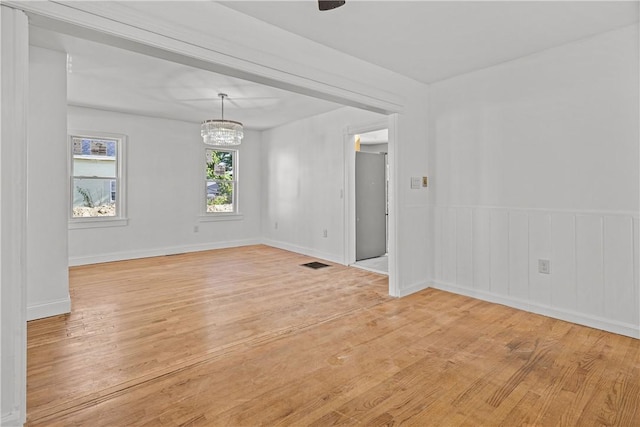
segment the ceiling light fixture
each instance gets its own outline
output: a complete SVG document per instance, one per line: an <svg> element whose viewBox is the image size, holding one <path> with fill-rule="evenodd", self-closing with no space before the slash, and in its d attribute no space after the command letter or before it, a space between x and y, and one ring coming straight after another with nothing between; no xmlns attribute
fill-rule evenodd
<svg viewBox="0 0 640 427"><path fill-rule="evenodd" d="M243 137L243 126L240 122L228 120L224 120L224 98L229 96L226 94L220 93L217 95L221 98L222 110L221 119L214 119L204 121L201 126L201 135L205 144L219 146L231 146L240 145Z"/></svg>
<svg viewBox="0 0 640 427"><path fill-rule="evenodd" d="M332 0L318 0L318 6L320 11L332 10L345 4L345 0L330 1Z"/></svg>

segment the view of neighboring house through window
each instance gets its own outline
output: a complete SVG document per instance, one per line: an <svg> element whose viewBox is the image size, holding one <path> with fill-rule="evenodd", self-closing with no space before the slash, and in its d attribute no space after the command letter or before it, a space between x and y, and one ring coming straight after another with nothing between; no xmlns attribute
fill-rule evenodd
<svg viewBox="0 0 640 427"><path fill-rule="evenodd" d="M237 171L237 150L232 150L206 149L206 213L230 213L237 212L237 184L235 172Z"/></svg>
<svg viewBox="0 0 640 427"><path fill-rule="evenodd" d="M71 165L72 207L71 218L112 217L120 217L121 208L120 193L119 189L121 184L120 167L122 138L83 136L71 135L71 154L72 158Z"/></svg>

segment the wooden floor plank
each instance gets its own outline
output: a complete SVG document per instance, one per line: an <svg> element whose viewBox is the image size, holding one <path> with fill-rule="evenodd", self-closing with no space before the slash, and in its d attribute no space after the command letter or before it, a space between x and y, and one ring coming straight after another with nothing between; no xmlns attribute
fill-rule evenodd
<svg viewBox="0 0 640 427"><path fill-rule="evenodd" d="M640 425L640 341L441 291L429 289L401 299L389 298L386 276L337 265L315 271L299 265L314 259L262 245L71 268L72 314L28 322L28 426L58 426L365 425L575 425L594 424L628 426Z"/></svg>

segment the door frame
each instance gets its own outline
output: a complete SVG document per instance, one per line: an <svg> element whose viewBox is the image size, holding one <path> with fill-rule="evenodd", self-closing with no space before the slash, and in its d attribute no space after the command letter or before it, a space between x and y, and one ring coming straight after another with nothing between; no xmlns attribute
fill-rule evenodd
<svg viewBox="0 0 640 427"><path fill-rule="evenodd" d="M356 229L355 194L355 135L384 129L388 129L388 154L389 176L388 194L389 218L388 254L389 268L389 296L399 296L397 270L397 228L396 219L397 199L396 194L397 178L396 155L397 133L397 114L390 114L385 118L372 122L358 124L346 127L343 132L344 166L344 211L343 215L344 231L344 258L343 263L348 266L355 263L356 253Z"/></svg>

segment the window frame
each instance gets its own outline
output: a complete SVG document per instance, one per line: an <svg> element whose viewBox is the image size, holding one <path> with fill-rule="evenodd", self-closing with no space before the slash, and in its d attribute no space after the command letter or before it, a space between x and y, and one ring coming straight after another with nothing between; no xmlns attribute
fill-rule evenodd
<svg viewBox="0 0 640 427"><path fill-rule="evenodd" d="M204 160L204 166L202 169L202 176L200 188L200 216L199 220L202 222L214 221L237 220L243 219L243 215L240 210L239 199L239 193L240 181L239 177L240 161L240 150L236 148L217 146L203 146L202 155L201 159ZM207 179L207 151L219 151L232 153L233 163L232 161L233 177L233 212L207 212L207 191L208 183L217 180Z"/></svg>
<svg viewBox="0 0 640 427"><path fill-rule="evenodd" d="M70 130L68 133L68 161L67 168L69 181L68 190L68 229L95 228L121 226L125 226L129 223L126 214L126 157L127 136L123 134L89 131ZM73 142L73 138L102 139L116 141L116 198L115 202L116 206L116 211L114 216L85 217L73 217L73 208L74 180L76 177L74 174L74 165ZM113 185L110 183L110 191Z"/></svg>

